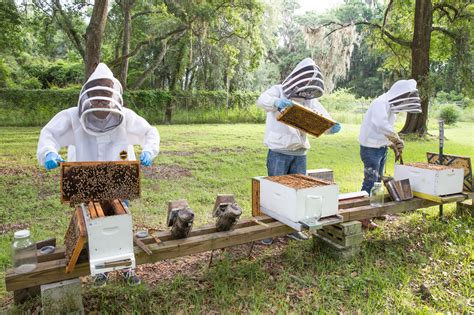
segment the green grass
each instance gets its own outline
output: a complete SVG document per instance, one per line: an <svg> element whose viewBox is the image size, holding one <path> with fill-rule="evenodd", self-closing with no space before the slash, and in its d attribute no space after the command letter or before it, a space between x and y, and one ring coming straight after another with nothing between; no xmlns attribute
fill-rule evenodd
<svg viewBox="0 0 474 315"><path fill-rule="evenodd" d="M113 314L127 312L146 313L161 312L208 313L213 311L257 313L350 312L374 313L387 312L393 313L474 312L472 270L473 262L473 217L455 215L453 206L446 206L446 221L437 219L437 207L400 216L394 223L382 223L383 228L366 234L361 253L347 261L338 261L312 248L311 242L290 243L281 250L274 247L259 249L260 253L255 260L237 260L227 255L212 268L207 269L207 261L202 261L195 276L178 275L171 280L164 280L153 286L144 285L131 290L119 282L113 282L102 290L93 289L88 285L84 287L84 303L87 310ZM185 125L157 126L161 136L161 153L155 162L161 173L143 177L142 199L131 202L134 225L165 228L166 201L185 198L196 212L196 226L212 222L211 213L216 194L232 193L244 210L244 216L250 216L251 200L250 177L266 174L265 162L266 150L263 145L264 124L215 125ZM5 128L0 128L0 226L11 224L28 227L36 240L55 237L61 245L70 216L71 209L59 202L58 171L46 172L37 166L35 154L39 128ZM311 138L312 148L308 155L308 168L332 168L342 193L360 190L363 173L358 150L358 125L346 124L338 135ZM445 153L474 157L473 123L460 123L446 129ZM425 151L437 151L437 139L428 136L427 140L407 140L404 161L425 161ZM4 278L4 270L11 265L10 248L14 227L0 237L0 278ZM22 311L8 305L12 294L6 292L4 282L0 281L0 310ZM429 300L422 299L419 289L422 284L429 286L432 296ZM393 153L389 153L387 173L393 173ZM295 283L294 276L303 279ZM437 135L436 130L430 130L430 134ZM29 303L22 308L32 307Z"/></svg>

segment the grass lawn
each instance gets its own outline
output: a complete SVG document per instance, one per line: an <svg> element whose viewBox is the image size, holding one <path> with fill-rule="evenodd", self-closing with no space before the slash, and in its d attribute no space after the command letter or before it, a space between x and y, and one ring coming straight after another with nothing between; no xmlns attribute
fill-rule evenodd
<svg viewBox="0 0 474 315"><path fill-rule="evenodd" d="M256 246L253 259L239 258L238 250L223 253L213 267L208 268L209 253L147 266L139 270L145 281L144 285L131 289L114 278L105 289L97 290L86 282L83 292L85 310L107 313L133 312L141 313L162 312L209 313L214 311L226 313L245 312L259 313L344 312L389 312L393 313L474 312L473 261L473 218L469 216L455 216L453 205L445 206L446 220L439 220L437 207L399 216L392 221L381 222L382 228L366 234L361 253L346 261L339 261L322 253L313 251L311 242L289 242L282 240L269 247ZM196 213L195 227L212 222L211 213L216 194L233 193L244 211L245 218L251 215L250 177L266 174L265 160L266 150L263 145L264 125L250 124L157 126L161 136L161 152L153 167L144 171L141 200L132 201L131 208L135 227L165 228L166 201L185 198ZM59 202L59 171L46 172L36 164L36 146L40 128L13 128L0 128L0 278L4 278L6 268L11 265L10 246L15 229L29 228L36 241L55 236L61 245L72 210ZM358 191L361 185L363 169L359 156L358 125L344 124L341 132L337 135L311 139L312 148L308 155L308 168L332 168L341 192ZM446 129L445 153L474 157L473 123L461 123ZM406 141L405 162L426 160L425 151L437 151L437 139L433 136L430 140ZM22 311L11 307L12 294L6 292L4 282L0 280L0 311ZM389 154L386 173L393 173L393 153ZM34 308L38 301L32 301L23 308ZM423 294L422 286L429 288L430 294Z"/></svg>

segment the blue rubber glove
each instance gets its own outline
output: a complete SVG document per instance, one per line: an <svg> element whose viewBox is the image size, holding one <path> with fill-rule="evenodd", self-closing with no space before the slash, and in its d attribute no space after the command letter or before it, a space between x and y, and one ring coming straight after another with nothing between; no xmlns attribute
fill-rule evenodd
<svg viewBox="0 0 474 315"><path fill-rule="evenodd" d="M284 109L293 105L293 103L292 101L285 98L281 98L277 100L276 100L274 104L274 106L279 110L277 111L282 111Z"/></svg>
<svg viewBox="0 0 474 315"><path fill-rule="evenodd" d="M46 170L50 170L55 168L59 166L59 162L64 162L64 160L61 156L54 152L50 152L46 154L45 158L45 162L44 167L45 165Z"/></svg>
<svg viewBox="0 0 474 315"><path fill-rule="evenodd" d="M143 151L141 154L140 159L141 165L146 166L151 166L152 164L152 157L151 153L147 151Z"/></svg>
<svg viewBox="0 0 474 315"><path fill-rule="evenodd" d="M337 123L331 127L330 132L330 133L334 134L339 132L342 128L341 124L339 122L335 122Z"/></svg>

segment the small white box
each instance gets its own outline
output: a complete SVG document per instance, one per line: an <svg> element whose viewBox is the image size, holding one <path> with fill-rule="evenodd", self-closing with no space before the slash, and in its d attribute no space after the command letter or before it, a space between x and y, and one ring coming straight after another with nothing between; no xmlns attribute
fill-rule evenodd
<svg viewBox="0 0 474 315"><path fill-rule="evenodd" d="M298 222L305 219L306 201L308 195L322 196L322 205L321 218L336 215L338 212L338 186L333 183L328 183L311 178L312 181L316 181L314 187L304 188L295 188L270 180L267 178L260 179L260 205L264 208L268 209L294 222ZM313 209L308 209L308 214L315 217L319 215L316 213L312 213ZM306 177L302 175L297 175L295 176ZM285 175L288 176L294 176L296 175Z"/></svg>
<svg viewBox="0 0 474 315"><path fill-rule="evenodd" d="M409 179L411 187L413 191L431 195L440 196L461 193L463 188L464 172L463 168L454 168L440 165L425 163L412 163L408 164L402 165L395 164L394 179L396 180Z"/></svg>
<svg viewBox="0 0 474 315"><path fill-rule="evenodd" d="M122 269L133 268L136 266L134 253L132 217L130 213L100 217L92 219L89 214L87 207L82 207L86 225L88 237L89 260L91 275ZM121 262L128 262L122 264Z"/></svg>

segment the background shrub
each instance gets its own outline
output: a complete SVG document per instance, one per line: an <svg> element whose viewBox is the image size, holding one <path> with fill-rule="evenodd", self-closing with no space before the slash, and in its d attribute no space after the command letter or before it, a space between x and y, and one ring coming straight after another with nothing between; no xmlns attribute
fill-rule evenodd
<svg viewBox="0 0 474 315"><path fill-rule="evenodd" d="M461 115L461 113L459 109L456 105L450 104L449 104L442 107L439 114L439 118L443 119L446 124L449 125L453 125L458 122L459 119Z"/></svg>

